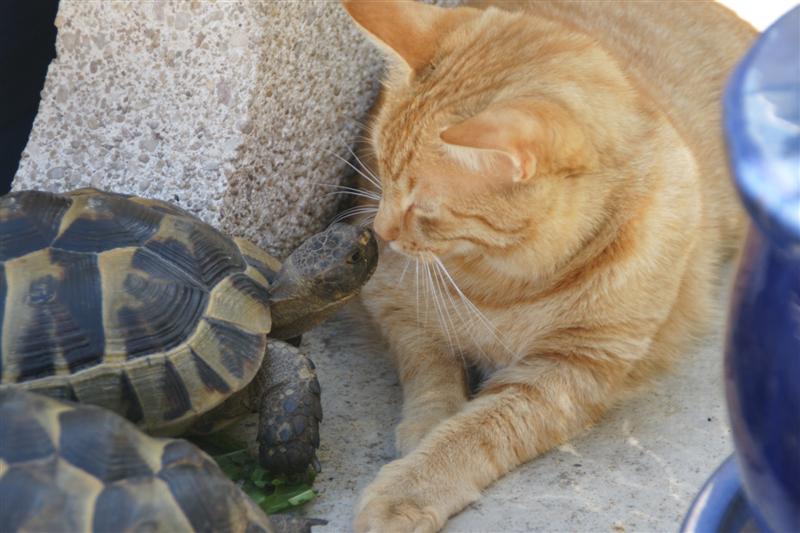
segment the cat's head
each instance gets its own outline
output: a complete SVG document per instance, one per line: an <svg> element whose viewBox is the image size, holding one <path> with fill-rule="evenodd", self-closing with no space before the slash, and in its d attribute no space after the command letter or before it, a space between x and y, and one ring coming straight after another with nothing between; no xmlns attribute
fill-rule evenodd
<svg viewBox="0 0 800 533"><path fill-rule="evenodd" d="M602 150L614 151L597 140L603 127L625 127L621 124L606 124L598 114L615 109L614 92L627 90L624 79L585 35L559 31L549 22L532 23L529 16L495 9L481 10L464 7L450 9L414 2L344 1L344 6L358 25L386 52L389 61L380 108L371 125L370 138L383 191L375 223L376 232L396 250L414 256L429 251L439 256L499 254L550 230L550 243L557 246L561 229L554 224L582 224L581 215L566 211L579 209L595 193L580 188L580 178L593 173L600 163ZM586 84L606 87L587 99Z"/></svg>

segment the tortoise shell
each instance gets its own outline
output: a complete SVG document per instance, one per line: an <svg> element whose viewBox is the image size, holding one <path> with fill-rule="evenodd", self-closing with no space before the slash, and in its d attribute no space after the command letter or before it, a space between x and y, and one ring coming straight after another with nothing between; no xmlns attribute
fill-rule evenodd
<svg viewBox="0 0 800 533"><path fill-rule="evenodd" d="M268 518L217 466L213 460L193 445L183 440L152 438L139 431L132 423L99 407L71 404L19 390L0 390L0 522L4 531L217 531L254 533L273 531Z"/></svg>
<svg viewBox="0 0 800 533"><path fill-rule="evenodd" d="M250 382L262 363L271 325L267 288L281 264L255 246L240 239L233 240L183 210L164 202L82 188L65 194L31 191L15 192L0 198L0 389L11 386L34 390L51 396L106 407L150 430L180 426L200 414L208 411Z"/></svg>

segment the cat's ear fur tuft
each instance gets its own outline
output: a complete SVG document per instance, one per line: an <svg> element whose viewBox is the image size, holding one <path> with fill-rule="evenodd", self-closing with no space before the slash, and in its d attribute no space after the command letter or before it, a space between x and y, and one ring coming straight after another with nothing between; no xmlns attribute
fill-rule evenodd
<svg viewBox="0 0 800 533"><path fill-rule="evenodd" d="M417 71L429 65L436 51L438 41L455 20L453 10L409 0L397 0L377 2L373 0L340 0L343 6L357 24L380 45L405 63L413 71Z"/></svg>
<svg viewBox="0 0 800 533"><path fill-rule="evenodd" d="M484 168L493 167L495 173L512 182L523 182L532 178L539 172L574 171L578 168L584 168L588 162L584 156L591 156L591 151L586 146L586 138L578 124L573 121L564 110L552 104L534 100L520 99L495 104L474 116L447 128L440 133L440 138L453 156L470 166L476 166L475 161L484 161Z"/></svg>

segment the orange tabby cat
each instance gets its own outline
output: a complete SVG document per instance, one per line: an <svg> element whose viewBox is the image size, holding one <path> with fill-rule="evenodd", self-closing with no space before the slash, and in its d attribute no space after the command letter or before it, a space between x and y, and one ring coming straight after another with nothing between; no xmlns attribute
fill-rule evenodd
<svg viewBox="0 0 800 533"><path fill-rule="evenodd" d="M715 313L714 289L720 261L737 247L745 223L730 185L721 133L720 94L729 72L755 36L753 28L713 2L540 1L499 1L492 7L446 9L413 2L344 2L349 15L386 51L391 60L370 140L382 189L374 228L388 244L363 300L385 335L395 356L404 394L403 417L395 435L401 458L385 466L363 493L354 523L357 531L433 531L480 494L482 489L520 464L579 434L623 396L673 361ZM481 368L488 377L475 397L469 400L465 363Z"/></svg>

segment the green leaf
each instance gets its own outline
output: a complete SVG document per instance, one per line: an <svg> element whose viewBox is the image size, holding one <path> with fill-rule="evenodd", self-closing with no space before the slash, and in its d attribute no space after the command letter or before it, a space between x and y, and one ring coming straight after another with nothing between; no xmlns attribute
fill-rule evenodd
<svg viewBox="0 0 800 533"><path fill-rule="evenodd" d="M274 476L261 466L257 459L244 444L218 434L196 438L192 440L211 455L225 475L232 479L256 504L270 515L309 502L316 496L311 487L317 472L311 467L306 473L289 477L281 476Z"/></svg>
<svg viewBox="0 0 800 533"><path fill-rule="evenodd" d="M316 494L313 490L310 488L288 499L288 502L293 506L298 506L313 500Z"/></svg>
<svg viewBox="0 0 800 533"><path fill-rule="evenodd" d="M269 475L267 471L259 466L253 469L250 476L250 481L258 487L263 488L269 483Z"/></svg>
<svg viewBox="0 0 800 533"><path fill-rule="evenodd" d="M269 514L273 514L288 509L288 508L300 505L312 500L316 495L308 485L301 485L282 485L276 488L274 493L268 497L261 507Z"/></svg>
<svg viewBox="0 0 800 533"><path fill-rule="evenodd" d="M263 506L268 496L261 491L257 490L253 490L252 488L247 488L249 489L245 489L245 493L259 506Z"/></svg>

